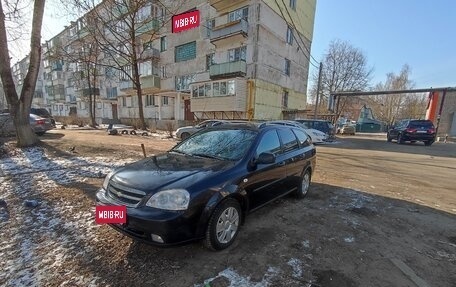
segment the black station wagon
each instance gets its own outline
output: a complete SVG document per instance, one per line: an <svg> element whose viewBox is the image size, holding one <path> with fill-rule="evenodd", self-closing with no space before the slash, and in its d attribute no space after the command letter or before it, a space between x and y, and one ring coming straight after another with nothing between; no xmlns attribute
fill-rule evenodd
<svg viewBox="0 0 456 287"><path fill-rule="evenodd" d="M280 197L293 192L298 197L303 197L307 194L316 161L316 151L305 131L299 128L269 124L229 124L202 130L183 141L166 153L150 157L120 168L109 174L95 197L98 205L125 205L127 209L127 224L111 224L113 228L129 236L155 245L164 246L173 245L203 239L206 246L214 250L224 249L233 243L247 214Z"/></svg>

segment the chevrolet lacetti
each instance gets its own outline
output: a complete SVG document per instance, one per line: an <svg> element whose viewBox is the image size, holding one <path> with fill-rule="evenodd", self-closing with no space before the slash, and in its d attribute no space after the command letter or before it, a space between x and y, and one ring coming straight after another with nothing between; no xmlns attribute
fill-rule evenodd
<svg viewBox="0 0 456 287"><path fill-rule="evenodd" d="M263 123L259 125L249 124L229 124L202 130L177 145L166 153L150 157L119 168L106 176L102 187L96 194L97 205L125 205L127 212L126 224L110 224L113 228L135 239L161 246L168 246L203 239L204 245L213 250L220 250L228 247L233 243L247 214L278 198L291 193L300 198L307 194L316 161L316 151L308 135L300 128Z"/></svg>

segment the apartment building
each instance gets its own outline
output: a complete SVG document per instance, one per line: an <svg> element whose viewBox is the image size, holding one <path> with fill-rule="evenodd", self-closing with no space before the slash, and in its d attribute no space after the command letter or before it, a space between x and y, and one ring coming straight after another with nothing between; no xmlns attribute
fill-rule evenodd
<svg viewBox="0 0 456 287"><path fill-rule="evenodd" d="M172 32L171 10L161 5L164 1L152 1L140 10L138 16L147 20L137 33L137 45L141 47L139 68L144 116L150 120L192 120L213 118L236 119L281 119L286 111L305 108L310 49L312 38L316 0L190 0L180 3L174 14L198 10L200 18L200 27L176 33ZM139 117L137 91L131 80L131 71L117 69L108 65L119 65L119 61L106 61L108 52L104 50L98 57L104 64L97 67L98 75L89 87L83 77L95 67L86 66L81 59L90 47L84 39L89 36L90 19L87 15L67 26L59 35L45 43L43 54L43 102L54 115L67 115L88 116L88 94L96 94L96 116L99 123L104 119L128 120ZM65 54L57 53L64 48Z"/></svg>

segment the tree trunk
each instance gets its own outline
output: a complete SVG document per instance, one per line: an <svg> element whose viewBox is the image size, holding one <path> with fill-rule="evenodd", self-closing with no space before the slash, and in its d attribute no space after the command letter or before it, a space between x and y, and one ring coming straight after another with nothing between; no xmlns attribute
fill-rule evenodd
<svg viewBox="0 0 456 287"><path fill-rule="evenodd" d="M7 41L7 35L5 23L5 17L2 5L0 0L0 63L0 74L9 108L12 115L16 130L17 144L20 147L32 146L39 142L38 138L30 127L29 118L30 109L38 75L41 58L41 30L44 12L45 1L34 1L31 38L30 45L30 62L19 99L18 97L12 75L10 59Z"/></svg>

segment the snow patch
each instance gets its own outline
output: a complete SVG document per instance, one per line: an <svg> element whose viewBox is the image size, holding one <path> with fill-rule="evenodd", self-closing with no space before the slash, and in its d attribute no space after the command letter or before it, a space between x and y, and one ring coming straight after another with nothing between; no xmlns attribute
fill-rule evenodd
<svg viewBox="0 0 456 287"><path fill-rule="evenodd" d="M301 260L294 258L293 258L289 260L287 264L292 267L293 271L292 276L296 278L300 278L302 275L302 267L301 269L302 264Z"/></svg>

